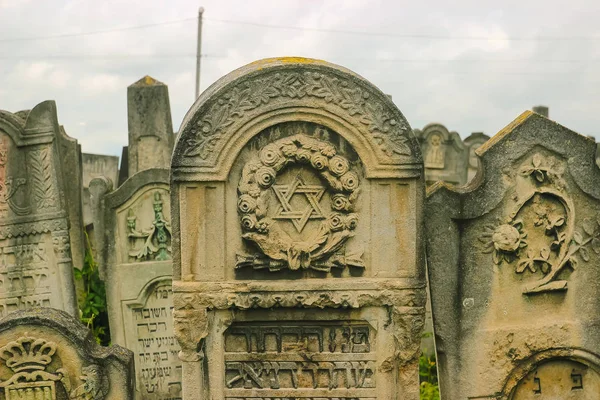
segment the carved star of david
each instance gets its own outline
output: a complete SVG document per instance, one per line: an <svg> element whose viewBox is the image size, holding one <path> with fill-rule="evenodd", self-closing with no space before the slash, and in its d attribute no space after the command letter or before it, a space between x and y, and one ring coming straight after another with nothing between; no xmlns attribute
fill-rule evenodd
<svg viewBox="0 0 600 400"><path fill-rule="evenodd" d="M298 232L302 232L308 221L312 219L325 219L324 213L319 203L326 189L319 185L306 185L301 177L297 176L294 181L286 185L273 185L272 187L280 203L280 204L273 219L290 220L296 228ZM293 209L290 201L295 194L302 194L306 197L308 204L304 210L297 210Z"/></svg>

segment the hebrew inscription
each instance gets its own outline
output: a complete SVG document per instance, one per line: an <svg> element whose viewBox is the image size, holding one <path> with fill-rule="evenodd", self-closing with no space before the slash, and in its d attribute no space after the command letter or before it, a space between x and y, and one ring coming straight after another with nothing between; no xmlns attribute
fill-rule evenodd
<svg viewBox="0 0 600 400"><path fill-rule="evenodd" d="M145 305L140 308L132 308L131 312L136 326L137 346L136 359L136 368L138 388L143 394L145 399L181 399L181 366L178 358L179 346L173 335L173 323L172 290L170 281L157 285L150 291Z"/></svg>
<svg viewBox="0 0 600 400"><path fill-rule="evenodd" d="M585 365L575 361L563 359L549 361L542 364L528 374L516 387L511 400L548 399L571 399L586 400L597 399L600 392L600 376L597 371Z"/></svg>
<svg viewBox="0 0 600 400"><path fill-rule="evenodd" d="M243 394L245 390L261 389L282 390L292 389L295 396L304 397L314 397L314 390L355 389L369 389L365 392L374 396L376 366L373 345L373 332L369 325L357 322L331 323L290 322L285 324L261 323L236 323L225 332L225 364L226 388L233 392Z"/></svg>

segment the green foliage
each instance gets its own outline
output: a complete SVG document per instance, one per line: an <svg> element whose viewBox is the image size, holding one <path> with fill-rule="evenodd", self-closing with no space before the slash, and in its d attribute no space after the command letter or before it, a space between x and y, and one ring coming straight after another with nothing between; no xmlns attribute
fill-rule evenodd
<svg viewBox="0 0 600 400"><path fill-rule="evenodd" d="M423 352L419 359L420 394L420 400L439 400L440 398L438 383L437 369L435 356L429 356ZM428 337L426 332L423 337Z"/></svg>
<svg viewBox="0 0 600 400"><path fill-rule="evenodd" d="M105 286L99 275L97 265L94 259L87 233L84 230L86 241L86 246L84 264L81 269L74 268L74 276L81 290L79 294L79 309L80 319L93 333L98 343L107 346L110 342L110 337L108 329Z"/></svg>

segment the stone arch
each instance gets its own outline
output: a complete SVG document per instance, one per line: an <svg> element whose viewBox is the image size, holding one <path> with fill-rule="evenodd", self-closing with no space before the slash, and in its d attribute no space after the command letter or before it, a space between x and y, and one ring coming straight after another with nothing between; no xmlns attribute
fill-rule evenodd
<svg viewBox="0 0 600 400"><path fill-rule="evenodd" d="M422 159L418 143L406 119L386 95L363 78L344 68L318 60L298 58L274 58L251 63L223 77L203 93L184 118L175 147L172 162L173 175L175 179L187 180L193 177L200 177L204 180L224 180L243 146L263 129L284 121L301 120L322 125L337 132L352 145L365 165L367 177L400 176L415 176L421 168Z"/></svg>
<svg viewBox="0 0 600 400"><path fill-rule="evenodd" d="M519 383L533 370L539 366L547 362L559 360L575 361L588 367L600 374L600 356L583 349L575 348L552 348L536 353L525 360L512 370L505 381L504 386L499 399L504 400L512 400L515 391Z"/></svg>

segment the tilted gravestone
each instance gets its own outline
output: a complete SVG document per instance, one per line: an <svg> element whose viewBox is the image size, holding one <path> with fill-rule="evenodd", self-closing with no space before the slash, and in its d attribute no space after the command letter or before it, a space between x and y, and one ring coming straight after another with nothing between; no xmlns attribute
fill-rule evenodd
<svg viewBox="0 0 600 400"><path fill-rule="evenodd" d="M130 141L129 146L129 159L134 160L135 172L119 188L111 192L112 185L105 177L91 181L90 189L96 209L94 224L102 274L105 279L112 342L134 350L135 356L137 389L140 399L172 399L181 398L181 363L178 357L179 347L173 334L172 295L172 251L169 179L168 165L174 139L171 124L167 86L147 77L128 87ZM149 134L153 143L153 147L143 142ZM153 164L156 168L148 169Z"/></svg>
<svg viewBox="0 0 600 400"><path fill-rule="evenodd" d="M94 223L104 235L98 246L102 250L101 260L104 270L112 342L133 350L135 355L137 389L142 399L168 399L181 398L181 363L178 357L179 347L173 335L172 294L171 284L172 272L169 182L169 171L164 169L151 169L137 173L116 190L109 193L111 186L106 179L97 178L92 181L90 189L92 195L99 198L99 218L103 219Z"/></svg>
<svg viewBox="0 0 600 400"><path fill-rule="evenodd" d="M37 105L34 109L13 114L5 111L0 111L0 283L0 317L16 310L39 306L51 307L65 310L73 315L78 315L73 279L68 216L65 199L65 194L58 140L60 133L54 101L47 101Z"/></svg>
<svg viewBox="0 0 600 400"><path fill-rule="evenodd" d="M131 352L118 346L102 347L97 344L91 332L76 319L62 311L49 308L34 308L26 311L17 311L0 321L0 399L5 400L133 400L133 364Z"/></svg>
<svg viewBox="0 0 600 400"><path fill-rule="evenodd" d="M468 150L469 155L468 162L468 174L467 181L470 182L476 175L480 168L479 163L479 158L475 151L491 138L482 132L474 132L463 141Z"/></svg>
<svg viewBox="0 0 600 400"><path fill-rule="evenodd" d="M600 342L600 267L600 170L594 163L595 142L534 113L525 112L478 150L483 170L480 180L459 191L440 185L434 186L428 196L426 209L427 255L442 395L447 399L597 399L600 392L600 359L597 354Z"/></svg>
<svg viewBox="0 0 600 400"><path fill-rule="evenodd" d="M415 130L415 134L420 141L422 150L427 184L430 185L438 181L442 181L458 185L466 184L467 180L468 149L464 145L458 133L449 131L446 127L440 124L429 124L422 130Z"/></svg>
<svg viewBox="0 0 600 400"><path fill-rule="evenodd" d="M174 330L182 349L184 399L327 398L418 399L418 357L425 310L424 271L421 228L424 185L420 148L407 121L385 94L351 71L320 61L296 57L257 61L227 75L205 91L185 117L174 151L171 173L174 275Z"/></svg>

